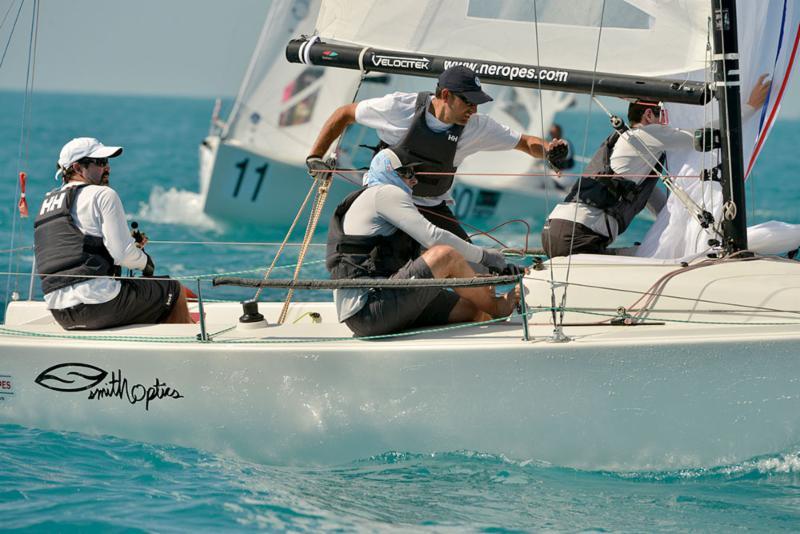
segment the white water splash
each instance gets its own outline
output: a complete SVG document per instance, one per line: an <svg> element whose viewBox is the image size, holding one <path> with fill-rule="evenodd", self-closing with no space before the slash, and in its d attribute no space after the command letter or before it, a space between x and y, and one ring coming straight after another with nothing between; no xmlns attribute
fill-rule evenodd
<svg viewBox="0 0 800 534"><path fill-rule="evenodd" d="M778 473L782 474L791 473L800 473L800 454L796 453L784 454L777 457L762 459L757 462L757 466L758 471L764 474L771 473Z"/></svg>
<svg viewBox="0 0 800 534"><path fill-rule="evenodd" d="M195 192L171 188L167 190L159 186L155 186L151 191L147 203L140 203L140 208L136 218L144 221L163 224L173 224L190 226L219 233L224 232L224 226L207 215L203 211L202 196Z"/></svg>

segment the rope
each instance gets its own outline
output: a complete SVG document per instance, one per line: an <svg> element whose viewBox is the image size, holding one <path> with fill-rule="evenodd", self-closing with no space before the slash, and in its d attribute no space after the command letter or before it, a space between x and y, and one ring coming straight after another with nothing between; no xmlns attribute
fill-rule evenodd
<svg viewBox="0 0 800 534"><path fill-rule="evenodd" d="M418 175L437 176L480 176L495 177L499 176L504 177L546 177L551 176L551 173L545 172L506 173L490 172L440 172L419 172ZM321 174L359 173L363 174L365 171L358 169L352 169L339 168L335 169L315 171ZM614 174L601 174L593 175L600 177L653 178L652 174L624 174L616 173ZM560 172L560 176L583 177L583 173L568 173ZM703 175L676 175L676 177L685 178L703 178ZM599 100L595 100L599 105Z"/></svg>
<svg viewBox="0 0 800 534"><path fill-rule="evenodd" d="M28 49L26 81L23 103L23 116L20 133L17 167L18 172L27 165L30 139L30 129L29 124L32 111L32 97L34 77L35 57L35 51L38 33L39 0L34 0L33 4ZM22 228L17 225L19 210L13 209L9 249L14 250L18 230L22 238ZM21 0L20 4L0 61L0 69L5 58L25 0ZM8 271L19 268L19 257L11 251L8 258ZM7 280L4 302L8 302L11 291L11 276ZM20 198L21 186L19 181L16 181L14 198L17 202ZM14 277L14 293L19 289L19 279ZM17 264L14 265L14 257L17 257Z"/></svg>
<svg viewBox="0 0 800 534"><path fill-rule="evenodd" d="M592 80L590 92L589 106L584 131L584 137L582 154L585 154L588 143L589 122L591 115L593 102L595 99L595 86L600 46L602 38L606 0L603 0L601 11L600 22L595 53L595 58L592 71ZM576 202L574 208L572 230L570 240L567 269L564 282L568 282L571 271L572 258L577 220L578 203ZM563 324L564 316L564 312L562 311L559 318L559 322L556 321L556 314L554 310L553 315L553 323L559 332ZM551 269L551 305L555 307L555 292L556 286ZM561 297L561 308L565 307L569 285L565 285L563 293ZM583 178L579 176L577 186L576 197L580 195Z"/></svg>
<svg viewBox="0 0 800 534"><path fill-rule="evenodd" d="M263 277L265 281L270 275L276 263L281 255L299 220L307 205L316 184L316 179L312 184L293 221L284 238L284 239L275 255L271 264L265 273ZM259 289L252 300L257 301L260 297L261 289Z"/></svg>
<svg viewBox="0 0 800 534"><path fill-rule="evenodd" d="M303 242L298 255L298 261L292 279L297 280L311 240L312 238L324 205L333 178L329 176L322 179L318 188L314 204L308 222ZM294 290L290 289L287 294L283 307L278 320L278 324L283 324L288 313L288 309L292 299Z"/></svg>
<svg viewBox="0 0 800 534"><path fill-rule="evenodd" d="M319 179L319 185L314 205L309 220L306 231L299 254L297 266L292 279L297 279L300 271L307 251L320 217L332 183L333 174L323 175L321 179L319 175L315 176L315 184ZM288 313L288 309L293 296L293 291L291 288L287 294L281 313L278 320L278 324L283 324ZM334 162L339 159L341 145L342 141L345 136L348 126L336 141L336 145L333 152ZM351 103L355 102L366 75L366 71L362 71L359 81L352 98Z"/></svg>
<svg viewBox="0 0 800 534"><path fill-rule="evenodd" d="M429 279L382 279L370 278L327 280L274 279L264 280L229 277L217 277L212 282L214 286L231 285L245 287L258 287L281 288L314 290L321 289L346 289L396 288L445 287L474 287L513 284L519 282L519 276L493 276L491 277L459 278Z"/></svg>
<svg viewBox="0 0 800 534"><path fill-rule="evenodd" d="M218 246L260 246L264 247L271 246L278 246L282 247L291 246L293 247L302 246L302 243L272 242L236 242L214 241L180 241L158 240L148 240L148 245L158 244L165 245L195 245ZM312 243L308 246L317 247L325 247L326 243ZM29 248L33 247L25 247Z"/></svg>

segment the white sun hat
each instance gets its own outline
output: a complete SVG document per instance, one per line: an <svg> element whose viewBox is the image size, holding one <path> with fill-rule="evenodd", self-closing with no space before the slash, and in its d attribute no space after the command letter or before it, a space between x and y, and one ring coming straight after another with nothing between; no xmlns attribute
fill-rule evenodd
<svg viewBox="0 0 800 534"><path fill-rule="evenodd" d="M71 164L76 162L83 158L89 157L96 158L112 158L121 155L123 151L123 147L113 146L105 146L96 138L81 137L73 139L64 145L61 150L58 161L59 168L54 179L58 180L61 176L64 170L68 168Z"/></svg>

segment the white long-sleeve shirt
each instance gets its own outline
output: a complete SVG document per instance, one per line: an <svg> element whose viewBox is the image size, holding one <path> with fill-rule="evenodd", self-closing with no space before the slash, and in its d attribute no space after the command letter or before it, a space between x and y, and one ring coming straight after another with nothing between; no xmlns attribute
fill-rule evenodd
<svg viewBox="0 0 800 534"><path fill-rule="evenodd" d="M483 249L467 242L447 231L433 225L423 217L415 206L411 195L399 187L387 184L369 187L355 200L344 216L343 229L345 234L363 236L388 236L400 229L426 248L436 245L449 245L462 254L467 261L475 263L482 259ZM355 314L365 305L368 289L342 289L333 291L340 323Z"/></svg>
<svg viewBox="0 0 800 534"><path fill-rule="evenodd" d="M142 269L146 266L147 258L144 252L136 246L128 228L123 205L117 193L112 188L105 186L89 185L77 191L71 211L76 226L82 233L103 238L104 245L117 265L132 269ZM109 277L102 277L76 283L49 293L44 296L48 309L62 309L81 304L98 304L110 301L118 295L121 286L119 281ZM78 182L70 182L61 189L82 185Z"/></svg>

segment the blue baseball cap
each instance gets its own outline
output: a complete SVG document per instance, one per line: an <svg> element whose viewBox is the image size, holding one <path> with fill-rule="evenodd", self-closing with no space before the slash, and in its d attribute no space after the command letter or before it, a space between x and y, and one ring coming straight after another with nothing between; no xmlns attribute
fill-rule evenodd
<svg viewBox="0 0 800 534"><path fill-rule="evenodd" d="M452 92L460 94L470 103L476 105L482 104L493 100L493 98L486 93L482 91L480 80L474 71L467 67L458 65L445 70L440 74L437 87L447 89Z"/></svg>

